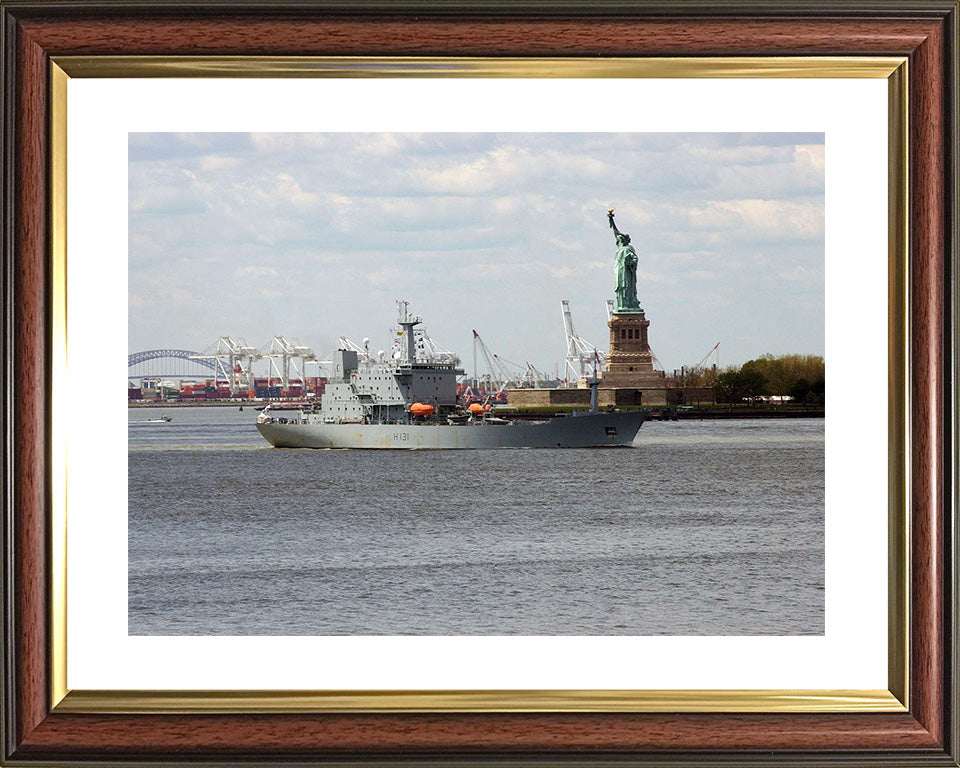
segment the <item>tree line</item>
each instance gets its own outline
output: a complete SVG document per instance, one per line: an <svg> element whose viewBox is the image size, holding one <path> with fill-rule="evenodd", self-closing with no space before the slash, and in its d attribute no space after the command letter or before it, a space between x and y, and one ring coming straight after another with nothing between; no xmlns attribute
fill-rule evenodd
<svg viewBox="0 0 960 768"><path fill-rule="evenodd" d="M716 399L718 403L739 403L765 396L791 396L794 402L811 405L823 405L825 401L825 365L823 357L810 355L791 355L775 356L768 354L749 361L738 368L734 367L727 368L717 374L715 386Z"/></svg>
<svg viewBox="0 0 960 768"><path fill-rule="evenodd" d="M766 354L741 366L683 369L674 374L676 383L681 387L714 389L716 403L731 404L754 400L763 397L789 396L797 403L813 405L824 405L825 369L824 359L819 356L797 354L777 356Z"/></svg>

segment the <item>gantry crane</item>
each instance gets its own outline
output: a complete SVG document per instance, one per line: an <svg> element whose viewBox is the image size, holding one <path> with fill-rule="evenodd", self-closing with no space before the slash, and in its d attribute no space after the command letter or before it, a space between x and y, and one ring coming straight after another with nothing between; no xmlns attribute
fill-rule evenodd
<svg viewBox="0 0 960 768"><path fill-rule="evenodd" d="M573 323L569 300L561 300L561 306L566 342L566 364L568 373L575 380L586 379L592 374L594 360L598 361L600 371L605 370L605 354L597 350L597 346L591 343L576 333Z"/></svg>
<svg viewBox="0 0 960 768"><path fill-rule="evenodd" d="M513 378L501 359L491 352L476 330L473 330L474 350L474 378L479 380L479 374L477 370L477 354L478 348L489 370L488 389L499 394L504 390Z"/></svg>
<svg viewBox="0 0 960 768"><path fill-rule="evenodd" d="M291 364L301 380L305 380L305 367L306 363L317 359L316 355L310 347L300 345L282 336L274 336L261 354L261 356L269 360L271 377L275 374L281 379L282 387L285 391L289 388ZM299 366L295 363L299 359ZM276 365L279 359L280 365Z"/></svg>
<svg viewBox="0 0 960 768"><path fill-rule="evenodd" d="M244 339L225 336L220 336L215 343L202 352L190 355L188 359L212 361L214 365L214 377L216 386L222 381L229 387L231 395L235 396L240 389L249 389L251 384L253 362L262 358L260 350L247 344Z"/></svg>

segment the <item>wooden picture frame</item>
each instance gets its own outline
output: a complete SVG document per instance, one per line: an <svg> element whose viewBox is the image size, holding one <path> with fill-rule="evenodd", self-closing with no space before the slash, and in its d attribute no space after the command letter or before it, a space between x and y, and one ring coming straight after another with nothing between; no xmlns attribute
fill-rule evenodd
<svg viewBox="0 0 960 768"><path fill-rule="evenodd" d="M12 765L112 763L484 764L795 764L958 765L957 596L957 377L957 2L739 3L518 3L512 4L302 2L59 2L1 2L3 31L4 307L4 645L2 762ZM547 711L486 708L482 711L307 711L310 707L174 708L61 706L55 683L63 645L58 641L52 596L58 587L52 539L56 459L51 443L51 376L58 363L52 253L62 232L50 182L64 138L51 129L59 58L67 57L142 56L183 57L414 56L507 58L680 57L906 57L908 65L908 279L906 456L907 594L890 596L903 612L906 626L903 711L782 712L678 711L665 701L660 711Z"/></svg>

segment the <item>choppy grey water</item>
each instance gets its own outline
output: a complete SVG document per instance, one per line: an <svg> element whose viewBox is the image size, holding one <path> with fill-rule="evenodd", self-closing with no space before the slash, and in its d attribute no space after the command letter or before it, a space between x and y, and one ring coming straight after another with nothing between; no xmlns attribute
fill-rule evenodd
<svg viewBox="0 0 960 768"><path fill-rule="evenodd" d="M157 409L129 409L129 633L136 635L775 635L822 634L824 629L824 425L822 420L647 422L632 449L387 452L271 449L256 432L252 409L168 408L172 423L148 424Z"/></svg>

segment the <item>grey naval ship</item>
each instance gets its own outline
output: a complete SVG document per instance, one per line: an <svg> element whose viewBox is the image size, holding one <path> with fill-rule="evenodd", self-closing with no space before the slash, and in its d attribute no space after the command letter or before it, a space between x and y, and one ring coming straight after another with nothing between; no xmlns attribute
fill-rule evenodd
<svg viewBox="0 0 960 768"><path fill-rule="evenodd" d="M423 320L408 314L405 302L400 302L399 337L403 342L390 361L362 358L356 349L338 349L334 355L332 375L318 405L268 405L257 418L257 428L273 447L294 448L416 449L567 448L631 446L646 416L646 411L600 411L597 406L597 371L591 376L591 409L534 421L510 420L481 409L479 413L462 408L457 399L457 377L465 374L455 356L418 353L415 329Z"/></svg>

